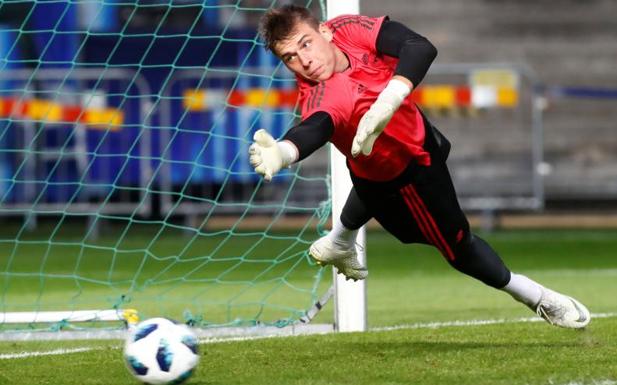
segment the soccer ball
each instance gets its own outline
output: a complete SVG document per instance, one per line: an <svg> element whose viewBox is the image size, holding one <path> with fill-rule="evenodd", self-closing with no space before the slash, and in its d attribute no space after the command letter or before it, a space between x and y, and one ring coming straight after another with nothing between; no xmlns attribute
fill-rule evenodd
<svg viewBox="0 0 617 385"><path fill-rule="evenodd" d="M199 359L197 352L197 339L194 333L186 326L164 318L153 318L141 322L131 330L126 340L124 350L124 358L131 373L140 381L147 384L179 384L190 377Z"/></svg>

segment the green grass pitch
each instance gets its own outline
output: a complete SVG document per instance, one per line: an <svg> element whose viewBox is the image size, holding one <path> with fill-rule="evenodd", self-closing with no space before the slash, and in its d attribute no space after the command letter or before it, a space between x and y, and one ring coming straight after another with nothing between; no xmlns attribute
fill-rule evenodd
<svg viewBox="0 0 617 385"><path fill-rule="evenodd" d="M368 237L369 277L367 282L370 332L210 343L200 345L201 361L189 384L492 384L617 385L617 273L617 237L613 231L509 231L485 235L513 271L523 273L550 287L578 298L595 314L600 314L585 331L560 330L543 322L520 322L522 317L533 317L532 313L507 295L484 286L456 272L430 247L401 245L387 234L372 231ZM0 384L137 384L123 365L120 341L0 342ZM330 304L316 317L315 322L332 322L332 310ZM70 351L78 348L89 350L74 353L33 356L32 352ZM460 321L483 321L496 321L488 324Z"/></svg>

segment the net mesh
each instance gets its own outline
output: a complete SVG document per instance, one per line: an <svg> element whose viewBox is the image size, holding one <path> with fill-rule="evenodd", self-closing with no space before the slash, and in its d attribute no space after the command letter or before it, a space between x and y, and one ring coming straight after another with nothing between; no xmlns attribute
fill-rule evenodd
<svg viewBox="0 0 617 385"><path fill-rule="evenodd" d="M298 321L330 283L307 257L306 248L320 233L329 213L326 157L319 154L275 177L272 183L264 184L250 169L247 151L255 131L263 126L277 138L297 120L295 81L277 59L265 51L255 32L256 20L274 3L258 1L8 1L0 3L0 309L0 331L25 327L3 321L2 313L137 308L141 317L164 316L204 326L287 325ZM50 326L29 322L27 328L83 328L97 324L75 324L62 320Z"/></svg>

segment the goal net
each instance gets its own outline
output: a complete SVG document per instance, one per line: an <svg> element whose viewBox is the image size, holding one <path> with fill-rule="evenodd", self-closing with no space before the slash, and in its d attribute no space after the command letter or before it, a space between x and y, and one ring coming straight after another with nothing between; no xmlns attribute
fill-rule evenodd
<svg viewBox="0 0 617 385"><path fill-rule="evenodd" d="M158 1L83 0L46 2L10 1L0 4L0 279L0 336L26 331L119 329L134 308L142 319L160 315L209 329L262 326L281 327L305 322L314 315L318 301L330 292L331 276L310 262L306 252L309 244L321 234L329 212L328 160L321 152L278 175L268 185L255 175L249 164L247 150L256 129L265 128L278 138L297 120L295 80L263 46L256 37L256 22L272 3L256 1ZM305 4L319 13L319 7L309 1ZM323 319L331 324L331 314Z"/></svg>

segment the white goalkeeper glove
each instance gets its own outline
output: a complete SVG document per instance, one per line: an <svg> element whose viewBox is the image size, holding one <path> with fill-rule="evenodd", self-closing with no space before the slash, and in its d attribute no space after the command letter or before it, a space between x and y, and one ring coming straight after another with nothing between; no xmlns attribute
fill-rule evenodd
<svg viewBox="0 0 617 385"><path fill-rule="evenodd" d="M287 167L298 159L298 150L293 144L287 141L277 142L264 128L256 131L253 138L254 142L249 148L249 159L250 163L257 173L263 176L268 183L272 178L282 167Z"/></svg>
<svg viewBox="0 0 617 385"><path fill-rule="evenodd" d="M402 81L395 79L391 79L385 88L379 95L377 99L363 116L360 121L354 138L352 144L351 153L353 157L358 156L360 152L365 155L369 155L377 138L383 131L395 112L411 91L410 87Z"/></svg>

